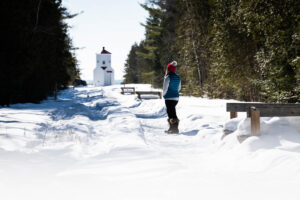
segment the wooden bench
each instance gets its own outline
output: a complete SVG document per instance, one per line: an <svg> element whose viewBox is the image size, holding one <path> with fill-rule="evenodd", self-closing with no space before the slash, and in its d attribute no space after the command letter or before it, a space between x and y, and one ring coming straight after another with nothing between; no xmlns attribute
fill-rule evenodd
<svg viewBox="0 0 300 200"><path fill-rule="evenodd" d="M158 91L136 91L136 95L137 94L139 99L141 99L141 95L158 95L161 100L162 96L162 92Z"/></svg>
<svg viewBox="0 0 300 200"><path fill-rule="evenodd" d="M276 104L254 103L227 103L227 112L230 112L230 118L236 118L237 116L237 112L247 112L247 117L251 117L251 136L259 136L260 134L260 117L273 117L277 116L279 117L296 116L300 116L300 104Z"/></svg>
<svg viewBox="0 0 300 200"><path fill-rule="evenodd" d="M135 88L133 87L121 87L121 91L122 89L121 94L123 94L128 93L133 94L137 93L135 92Z"/></svg>

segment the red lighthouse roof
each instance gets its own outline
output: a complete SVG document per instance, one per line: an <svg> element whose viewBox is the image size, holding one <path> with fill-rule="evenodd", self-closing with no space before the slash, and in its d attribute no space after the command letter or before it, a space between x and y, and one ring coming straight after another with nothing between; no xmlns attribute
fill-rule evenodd
<svg viewBox="0 0 300 200"><path fill-rule="evenodd" d="M111 53L104 49L106 48L104 46L103 49L101 52L101 54L111 54Z"/></svg>

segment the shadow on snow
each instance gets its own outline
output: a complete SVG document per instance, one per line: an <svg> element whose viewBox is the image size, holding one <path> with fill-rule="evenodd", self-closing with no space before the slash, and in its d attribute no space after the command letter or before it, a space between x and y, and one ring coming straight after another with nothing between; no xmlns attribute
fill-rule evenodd
<svg viewBox="0 0 300 200"><path fill-rule="evenodd" d="M84 116L94 121L99 120L105 120L110 113L109 107L116 106L120 105L118 103L109 101L104 101L106 102L97 103L95 107L87 106L85 105L80 103L76 103L56 109L50 113L51 118L55 121L62 120L71 119L78 115Z"/></svg>
<svg viewBox="0 0 300 200"><path fill-rule="evenodd" d="M167 117L167 115L166 108L164 107L157 112L149 114L135 114L137 118L147 119L151 119L162 118Z"/></svg>

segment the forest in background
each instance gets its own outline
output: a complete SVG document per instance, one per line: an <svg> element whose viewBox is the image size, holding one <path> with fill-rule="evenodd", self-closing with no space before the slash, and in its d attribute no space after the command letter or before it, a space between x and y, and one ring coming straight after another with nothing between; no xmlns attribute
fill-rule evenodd
<svg viewBox="0 0 300 200"><path fill-rule="evenodd" d="M291 103L300 102L300 58L299 54L300 40L299 12L300 8L300 0L269 0L265 1L259 0L147 0L142 6L150 14L143 25L145 29L145 38L137 44L133 44L126 60L125 67L124 83L149 83L158 88L162 87L164 77L167 64L173 60L178 61L177 73L181 76L183 95L206 96L212 98L230 98L239 100L252 101Z"/></svg>
<svg viewBox="0 0 300 200"><path fill-rule="evenodd" d="M14 103L32 102L36 103L50 96L55 94L58 90L66 88L74 79L79 77L79 71L74 53L71 40L68 34L68 26L64 21L75 16L70 14L62 5L62 0L28 0L24 1L14 0L0 0L1 35L0 39L1 43L0 50L0 106L7 105Z"/></svg>

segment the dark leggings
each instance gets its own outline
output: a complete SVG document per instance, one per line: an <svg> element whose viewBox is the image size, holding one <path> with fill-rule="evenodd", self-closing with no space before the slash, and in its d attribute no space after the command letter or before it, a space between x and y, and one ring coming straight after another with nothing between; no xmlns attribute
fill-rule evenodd
<svg viewBox="0 0 300 200"><path fill-rule="evenodd" d="M165 102L167 110L168 117L171 118L178 119L176 113L176 108L175 108L178 102L177 100L165 100Z"/></svg>

